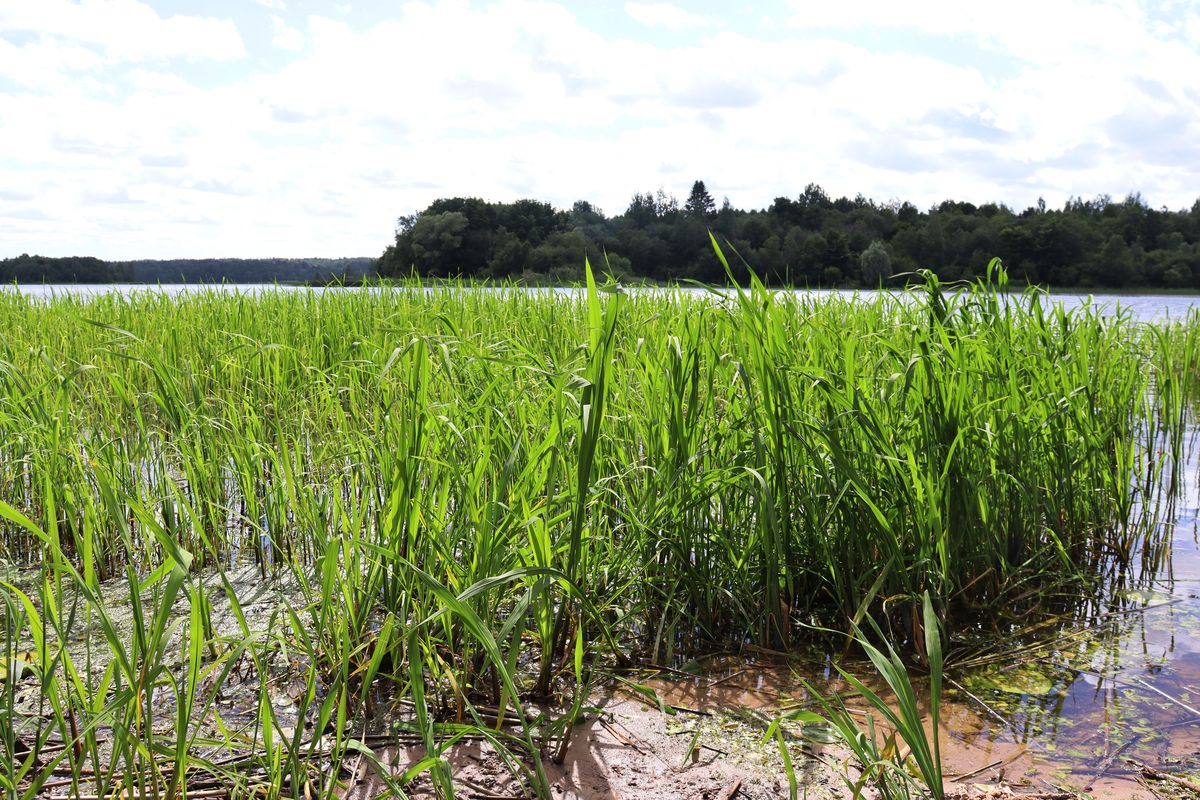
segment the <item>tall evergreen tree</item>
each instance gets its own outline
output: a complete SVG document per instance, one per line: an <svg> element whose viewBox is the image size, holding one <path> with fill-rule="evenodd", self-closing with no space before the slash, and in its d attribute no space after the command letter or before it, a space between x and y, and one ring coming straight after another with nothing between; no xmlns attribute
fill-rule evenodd
<svg viewBox="0 0 1200 800"><path fill-rule="evenodd" d="M693 185L684 207L686 214L691 217L701 219L710 219L716 215L716 205L713 198L706 188L705 183L701 180L696 180Z"/></svg>

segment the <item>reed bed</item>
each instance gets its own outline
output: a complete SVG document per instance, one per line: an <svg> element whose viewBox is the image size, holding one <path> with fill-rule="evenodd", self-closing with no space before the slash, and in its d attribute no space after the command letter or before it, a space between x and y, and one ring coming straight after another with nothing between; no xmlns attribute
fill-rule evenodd
<svg viewBox="0 0 1200 800"><path fill-rule="evenodd" d="M0 291L0 555L20 570L0 585L6 677L0 685L0 781L8 796L30 796L63 784L75 795L151 797L243 790L269 796L335 796L348 778L339 765L376 756L364 731L384 719L387 736L421 742L428 757L390 784L395 795L422 772L448 797L454 792L445 748L465 736L489 739L536 796L549 796L539 756L561 757L595 674L746 646L788 651L808 625L845 629L870 612L901 648L921 652L925 592L950 634L1004 604L1034 605L1039 587L1068 584L1083 591L1155 548L1159 489L1179 455L1190 400L1196 396L1200 320L1150 327L1088 308L1064 312L1037 294L1006 295L1000 271L974 286L944 287L932 276L909 293L821 297L765 291L626 293L604 286L571 293L466 288L111 295L40 300ZM265 617L244 608L246 564L277 591ZM220 698L248 685L253 704L235 713ZM272 701L283 682L293 686L291 713Z"/></svg>

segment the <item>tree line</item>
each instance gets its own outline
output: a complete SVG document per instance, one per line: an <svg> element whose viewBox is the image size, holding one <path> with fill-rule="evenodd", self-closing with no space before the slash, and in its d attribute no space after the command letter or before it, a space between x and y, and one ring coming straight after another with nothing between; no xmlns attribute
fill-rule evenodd
<svg viewBox="0 0 1200 800"><path fill-rule="evenodd" d="M245 259L231 258L106 261L92 257L51 257L23 254L18 257L0 260L0 282L29 284L52 283L193 283L304 282L323 283L336 281L357 282L372 272L374 259L364 257L332 259L328 258L285 258Z"/></svg>
<svg viewBox="0 0 1200 800"><path fill-rule="evenodd" d="M767 209L735 210L727 199L718 207L703 181L696 181L684 202L663 191L636 193L623 213L611 217L582 199L566 211L532 198L499 204L475 198L438 199L424 210L398 219L394 240L374 264L380 276L567 282L580 278L584 256L626 280L726 282L728 275L710 245L710 231L725 248L735 280L745 281L751 269L769 285L806 287L874 287L920 268L933 269L944 281L980 277L992 257L1001 257L1012 280L1055 287L1200 289L1200 199L1187 210L1154 209L1137 193L1116 201L1106 195L1087 200L1072 197L1061 209L1048 209L1043 200L1019 213L1002 204L946 201L924 211L907 202L877 203L862 196L832 199L820 186L811 183L796 198L778 197Z"/></svg>
<svg viewBox="0 0 1200 800"><path fill-rule="evenodd" d="M1154 209L1135 193L1121 200L1072 198L1060 209L1050 209L1042 202L1018 212L1002 204L946 201L924 211L907 202L877 203L862 196L833 199L813 183L795 198L779 197L766 209L735 210L727 199L718 206L703 181L696 181L684 202L661 190L634 194L623 212L612 217L583 199L566 211L534 199L499 204L475 198L439 198L424 210L398 219L393 241L378 259L198 259L107 261L90 257L55 258L26 254L0 261L0 281L27 283L331 282L354 282L365 276L513 280L531 283L567 283L581 279L583 258L625 280L726 282L728 275L710 245L710 231L725 248L735 281L747 281L750 269L771 286L874 287L920 268L933 269L944 281L979 277L992 257L1002 258L1013 281L1063 288L1200 289L1200 199L1187 210Z"/></svg>

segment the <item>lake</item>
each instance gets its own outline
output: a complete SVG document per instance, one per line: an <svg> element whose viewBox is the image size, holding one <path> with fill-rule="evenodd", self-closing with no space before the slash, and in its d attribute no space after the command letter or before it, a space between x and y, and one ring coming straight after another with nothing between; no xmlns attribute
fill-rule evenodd
<svg viewBox="0 0 1200 800"><path fill-rule="evenodd" d="M261 283L235 284L166 284L156 285L124 284L64 284L12 285L2 286L1 291L16 291L31 297L74 296L84 297L112 293L130 294L140 292L157 292L169 295L176 295L199 291L251 294L275 291L353 292L364 290L357 287L308 287ZM1185 318L1192 309L1200 309L1200 295L1160 294L1052 293L1050 299L1068 308L1077 307L1089 302L1110 309L1121 309L1142 321ZM851 296L855 294L872 295L875 291L837 290L793 290L815 296ZM626 291L654 293L666 290L655 288L633 288ZM572 293L583 289L561 288L553 291ZM686 287L682 291L701 292L705 290ZM365 290L375 292L387 290L374 287ZM428 291L436 291L438 287L430 287Z"/></svg>

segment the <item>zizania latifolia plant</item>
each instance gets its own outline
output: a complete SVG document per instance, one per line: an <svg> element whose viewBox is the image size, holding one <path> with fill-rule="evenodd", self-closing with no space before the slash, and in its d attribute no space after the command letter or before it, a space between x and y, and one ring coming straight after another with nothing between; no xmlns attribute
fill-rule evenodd
<svg viewBox="0 0 1200 800"><path fill-rule="evenodd" d="M1155 551L1154 490L1173 471L1196 378L1199 322L1137 326L1127 315L1052 307L1041 294L1007 295L998 266L980 283L949 289L928 272L920 289L858 296L771 293L758 284L730 293L679 290L626 293L611 285L567 292L459 288L110 295L37 299L0 291L0 556L9 565L0 589L4 649L0 681L0 781L7 795L208 797L241 792L270 797L332 797L394 745L424 753L405 773L378 767L394 796L422 774L446 797L454 793L447 749L465 739L490 741L535 795L549 796L541 756L562 759L593 682L617 669L748 644L786 650L803 624L842 629L868 612L899 641L930 641L920 599L927 592L948 631L1036 588L1108 579Z"/></svg>
<svg viewBox="0 0 1200 800"><path fill-rule="evenodd" d="M844 779L854 799L861 797L867 786L873 786L882 800L906 800L914 796L945 800L940 753L940 705L944 663L939 625L929 595L925 592L923 599L925 661L929 674L929 731L925 725L925 716L906 667L897 651L889 643L886 654L875 646L856 623L852 623L853 639L865 652L875 670L889 688L894 698L892 703L839 665L837 671L868 707L865 724L860 724L839 696L825 697L810 686L806 687L817 699L825 716L802 710L786 711L768 727L766 739L774 738L779 742L794 798L796 791L796 780L784 742L782 723L787 721L815 726L828 726L836 741L841 741L857 763L857 777L845 770ZM885 724L878 729L875 723L876 713ZM877 636L882 633L871 621Z"/></svg>

